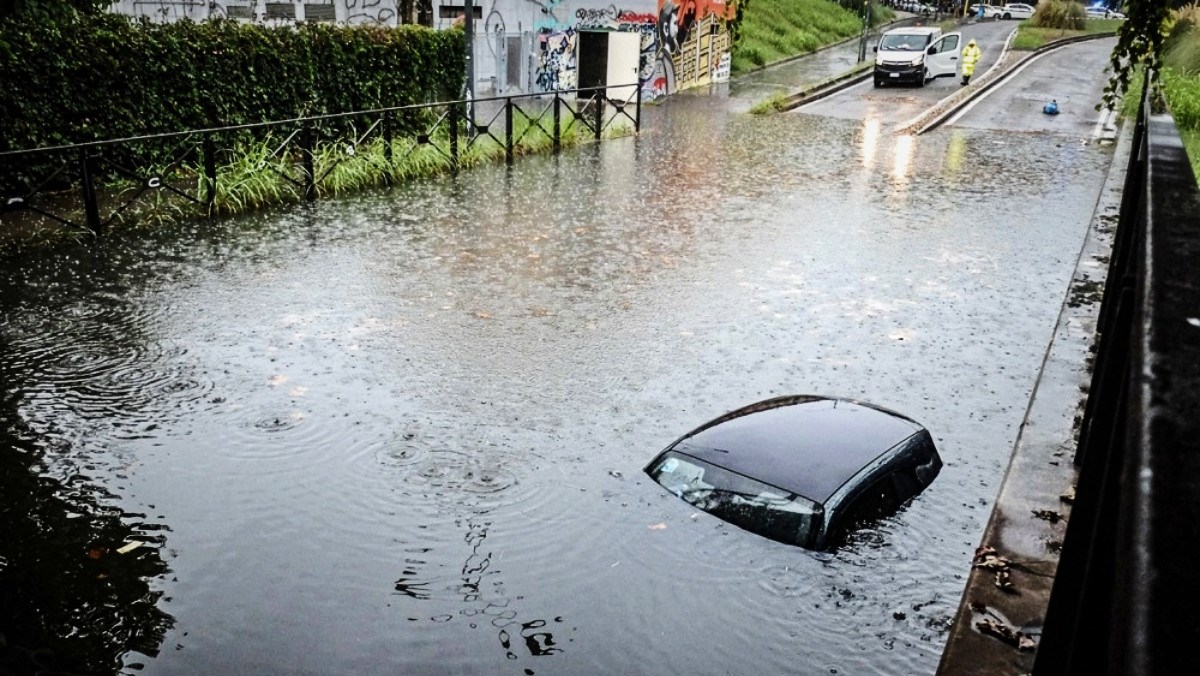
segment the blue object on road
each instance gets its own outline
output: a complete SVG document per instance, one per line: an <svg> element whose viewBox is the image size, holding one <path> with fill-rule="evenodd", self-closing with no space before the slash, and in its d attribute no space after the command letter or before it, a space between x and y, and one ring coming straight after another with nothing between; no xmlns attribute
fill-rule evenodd
<svg viewBox="0 0 1200 676"><path fill-rule="evenodd" d="M1051 115L1055 115L1059 114L1059 107L1056 100L1052 100L1052 101L1044 106L1043 109L1044 114Z"/></svg>

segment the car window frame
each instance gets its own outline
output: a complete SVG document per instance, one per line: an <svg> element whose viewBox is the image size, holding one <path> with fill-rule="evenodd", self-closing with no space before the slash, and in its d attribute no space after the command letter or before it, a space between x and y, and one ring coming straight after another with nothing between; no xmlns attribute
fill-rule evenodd
<svg viewBox="0 0 1200 676"><path fill-rule="evenodd" d="M802 541L797 537L790 541L785 541L771 536L764 532L747 528L696 505L676 495L686 504L728 524L767 539L801 547L807 549L817 549L817 544L823 539L826 523L826 509L824 504L814 499L786 489L759 478L753 477L741 472L696 457L679 448L676 443L661 452L649 463L645 466L644 471L656 485L670 492L669 488L660 483L650 471L664 461L665 457L671 454L684 457L691 462L703 466L712 467L776 491L783 495L801 499L813 506L807 538Z"/></svg>

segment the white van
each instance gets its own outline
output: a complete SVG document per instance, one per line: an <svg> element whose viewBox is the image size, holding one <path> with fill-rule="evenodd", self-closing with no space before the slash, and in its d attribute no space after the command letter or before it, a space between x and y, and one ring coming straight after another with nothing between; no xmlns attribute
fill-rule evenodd
<svg viewBox="0 0 1200 676"><path fill-rule="evenodd" d="M945 76L955 76L958 70L961 47L961 33L942 34L941 29L936 27L906 27L886 31L875 48L874 85L880 87L887 83L909 82L922 86L930 79Z"/></svg>

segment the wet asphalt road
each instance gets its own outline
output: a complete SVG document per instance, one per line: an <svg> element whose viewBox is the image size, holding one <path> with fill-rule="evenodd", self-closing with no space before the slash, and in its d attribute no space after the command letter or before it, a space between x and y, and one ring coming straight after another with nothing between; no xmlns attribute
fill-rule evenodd
<svg viewBox="0 0 1200 676"><path fill-rule="evenodd" d="M829 97L798 108L794 112L800 114L809 114L852 119L877 119L889 126L903 124L961 87L958 77L941 77L930 81L922 87L914 85L891 85L876 89L870 79ZM998 59L1009 36L1016 28L1018 21L986 21L981 23L969 23L949 32L961 32L964 40L976 39L983 53L975 75L984 74Z"/></svg>
<svg viewBox="0 0 1200 676"><path fill-rule="evenodd" d="M954 126L977 129L1006 128L1029 133L1061 134L1092 141L1097 131L1097 121L1101 114L1094 108L1101 100L1106 79L1095 77L1096 65L1105 63L1115 44L1115 38L1086 42L1061 48L1037 58L1019 71L1008 84L996 88L968 110L964 110L947 122ZM1054 116L1043 114L1043 106L1052 101L1058 102L1060 113ZM1086 68L1078 68L1079 64L1088 64Z"/></svg>
<svg viewBox="0 0 1200 676"><path fill-rule="evenodd" d="M964 124L919 137L892 136L882 116L740 115L737 101L691 94L647 110L645 135L383 191L220 221L141 231L11 261L0 267L0 370L4 377L2 493L29 497L4 503L0 523L30 523L25 538L3 540L3 575L46 589L130 589L126 602L106 606L45 615L88 664L142 664L144 673L416 674L931 673L1031 391L1110 159L1107 149L1044 134ZM836 553L814 554L758 538L691 509L641 477L641 466L682 431L748 402L791 392L859 397L909 414L932 430L947 467L928 491ZM105 579L74 562L127 537L147 542L134 559L106 558ZM165 565L132 569L128 559Z"/></svg>

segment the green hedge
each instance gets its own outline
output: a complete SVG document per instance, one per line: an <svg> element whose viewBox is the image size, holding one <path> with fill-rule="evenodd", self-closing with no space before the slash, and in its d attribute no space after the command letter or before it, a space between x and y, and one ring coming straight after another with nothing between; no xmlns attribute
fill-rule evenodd
<svg viewBox="0 0 1200 676"><path fill-rule="evenodd" d="M0 20L0 119L4 120L0 151L153 133L290 118L305 115L358 110L458 98L464 78L462 31L437 32L421 27L379 28L318 25L276 28L226 21L151 24L108 13L60 23Z"/></svg>

